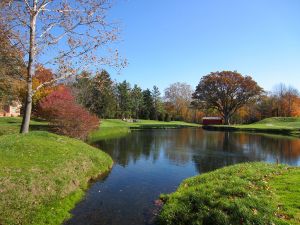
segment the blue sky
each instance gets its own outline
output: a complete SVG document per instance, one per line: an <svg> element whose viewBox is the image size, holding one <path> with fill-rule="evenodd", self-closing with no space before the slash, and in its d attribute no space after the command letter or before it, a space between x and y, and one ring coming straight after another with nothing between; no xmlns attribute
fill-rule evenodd
<svg viewBox="0 0 300 225"><path fill-rule="evenodd" d="M162 90L175 81L185 82L195 87L202 76L214 71L227 70L236 70L245 75L251 75L265 90L270 90L277 84L282 82L288 85L292 85L300 90L300 0L294 0L152 0L116 0L116 4L110 13L111 18L121 21L121 40L118 44L121 54L127 58L129 62L128 67L122 71L120 75L111 70L112 77L118 81L125 80L139 85L143 88L151 88L156 85Z"/></svg>

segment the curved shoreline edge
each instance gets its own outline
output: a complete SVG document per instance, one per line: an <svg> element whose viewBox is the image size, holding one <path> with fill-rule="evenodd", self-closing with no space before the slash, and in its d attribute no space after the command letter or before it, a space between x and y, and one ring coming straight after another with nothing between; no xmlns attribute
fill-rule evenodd
<svg viewBox="0 0 300 225"><path fill-rule="evenodd" d="M11 225L18 224L47 224L54 225L61 224L71 217L71 211L80 200L85 196L85 192L89 186L90 182L109 172L113 165L113 161L109 155L81 141L43 131L36 131L25 135L15 134L0 136L0 224L7 224Z"/></svg>
<svg viewBox="0 0 300 225"><path fill-rule="evenodd" d="M252 163L245 163L228 166L206 173L189 178L183 181L175 192L170 194L162 195L161 198L164 204L158 218L159 224L168 225L211 224L217 225L244 224L260 224L295 225L300 224L300 168L283 165L270 164L261 162L256 162Z"/></svg>

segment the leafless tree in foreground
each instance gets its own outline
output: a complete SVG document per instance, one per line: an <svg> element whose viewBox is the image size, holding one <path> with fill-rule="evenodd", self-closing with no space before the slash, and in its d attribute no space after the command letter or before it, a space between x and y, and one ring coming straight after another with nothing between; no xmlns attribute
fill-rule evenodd
<svg viewBox="0 0 300 225"><path fill-rule="evenodd" d="M83 70L90 66L95 69L95 66L104 65L116 66L118 68L123 67L126 61L119 61L118 52L109 48L109 44L117 40L118 30L114 24L108 22L107 13L111 6L110 0L1 0L0 7L0 23L5 25L6 29L0 31L9 33L10 42L24 53L24 58L27 68L26 85L27 83L27 93L22 124L20 133L28 133L32 106L32 98L36 91L47 85L77 74L78 70ZM54 68L57 70L56 76L53 80L43 83L34 90L32 87L32 78L34 74L37 63Z"/></svg>

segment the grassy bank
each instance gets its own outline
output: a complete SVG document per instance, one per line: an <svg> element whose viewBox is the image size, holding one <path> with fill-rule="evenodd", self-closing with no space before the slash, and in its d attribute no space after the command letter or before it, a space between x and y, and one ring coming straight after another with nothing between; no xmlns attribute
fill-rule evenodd
<svg viewBox="0 0 300 225"><path fill-rule="evenodd" d="M74 206L83 196L89 180L98 176L99 174L107 172L112 165L112 159L106 154L80 141L42 131L35 131L26 135L14 134L0 136L0 224L61 224L64 220L70 216L69 212Z"/></svg>
<svg viewBox="0 0 300 225"><path fill-rule="evenodd" d="M300 118L298 117L271 117L273 118L268 118L252 124L242 125L220 125L206 126L202 127L205 129L212 130L219 130L240 131L245 131L254 132L269 133L280 134L289 135L297 137L300 137Z"/></svg>
<svg viewBox="0 0 300 225"><path fill-rule="evenodd" d="M300 224L300 168L295 168L282 165L275 165L263 163L246 163L227 167L208 173L190 178L182 182L182 183L176 192L162 197L166 203L163 208L159 217L160 224L169 225L197 225L204 224L208 225L251 224L259 225Z"/></svg>
<svg viewBox="0 0 300 225"><path fill-rule="evenodd" d="M189 123L178 121L165 122L152 120L139 120L138 122L130 123L132 122L127 122L117 119L102 119L101 122L100 129L92 133L89 138L89 142L93 143L94 142L105 139L117 137L125 135L129 133L131 129L168 129L172 128L193 127L199 127L199 124Z"/></svg>

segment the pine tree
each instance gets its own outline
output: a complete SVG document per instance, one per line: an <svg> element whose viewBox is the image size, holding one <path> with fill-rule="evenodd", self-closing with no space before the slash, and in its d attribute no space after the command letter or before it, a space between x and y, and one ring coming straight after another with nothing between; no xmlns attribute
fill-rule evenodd
<svg viewBox="0 0 300 225"><path fill-rule="evenodd" d="M113 82L110 77L107 71L104 70L98 73L93 78L88 72L83 72L75 85L77 92L77 98L80 104L84 106L91 112L97 114L101 118L114 118L116 111L116 99L114 91Z"/></svg>
<svg viewBox="0 0 300 225"><path fill-rule="evenodd" d="M118 103L120 114L121 117L123 118L130 117L131 115L131 108L132 104L130 92L131 92L130 84L125 80L117 85L117 93Z"/></svg>
<svg viewBox="0 0 300 225"><path fill-rule="evenodd" d="M153 104L153 111L152 118L156 120L161 119L159 120L163 120L163 115L161 114L164 114L163 109L163 105L161 97L161 94L158 87L154 85L153 88L152 92Z"/></svg>
<svg viewBox="0 0 300 225"><path fill-rule="evenodd" d="M153 111L154 107L152 95L150 90L148 89L147 89L143 91L143 102L144 102L142 111L142 115L141 115L143 119L151 119L153 116Z"/></svg>
<svg viewBox="0 0 300 225"><path fill-rule="evenodd" d="M143 96L142 89L136 85L135 84L132 90L131 90L132 108L132 114L137 120L140 117L143 105Z"/></svg>

